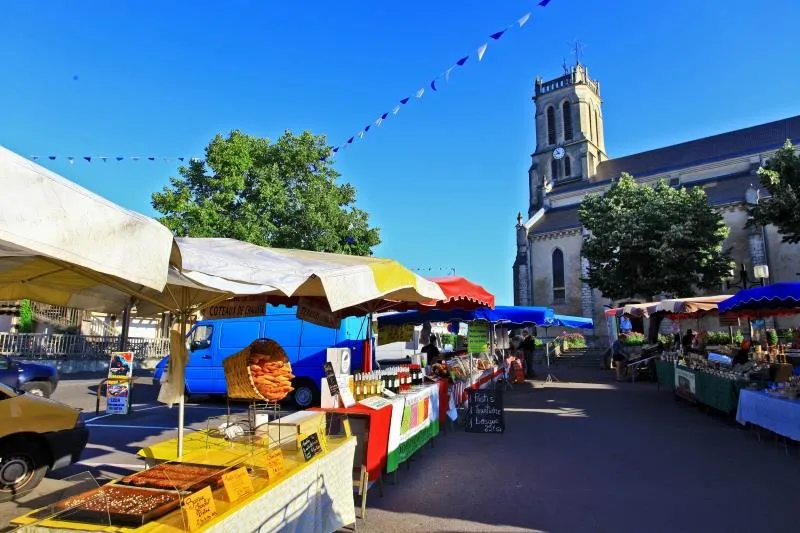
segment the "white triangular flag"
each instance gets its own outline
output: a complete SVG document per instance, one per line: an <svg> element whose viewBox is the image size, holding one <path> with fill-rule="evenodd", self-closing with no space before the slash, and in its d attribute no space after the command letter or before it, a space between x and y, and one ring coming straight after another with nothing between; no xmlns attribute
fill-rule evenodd
<svg viewBox="0 0 800 533"><path fill-rule="evenodd" d="M488 43L484 43L477 51L478 61L481 61L487 49L488 45Z"/></svg>
<svg viewBox="0 0 800 533"><path fill-rule="evenodd" d="M449 81L449 78L451 73L456 66L457 65L454 65L452 66L446 70L444 76L446 81Z"/></svg>
<svg viewBox="0 0 800 533"><path fill-rule="evenodd" d="M398 114L398 113L400 109L400 105L396 105L392 112L394 115Z"/></svg>
<svg viewBox="0 0 800 533"><path fill-rule="evenodd" d="M524 26L527 23L531 16L531 13L529 12L519 19L517 22L520 28Z"/></svg>
<svg viewBox="0 0 800 533"><path fill-rule="evenodd" d="M424 88L420 88L416 93L416 97L421 99L424 94L425 90Z"/></svg>
<svg viewBox="0 0 800 533"><path fill-rule="evenodd" d="M383 121L383 118L381 117L379 117L375 122L376 127L380 127Z"/></svg>
<svg viewBox="0 0 800 533"><path fill-rule="evenodd" d="M364 131L360 131L358 135L359 138L361 139L365 138L364 137L365 132Z"/></svg>

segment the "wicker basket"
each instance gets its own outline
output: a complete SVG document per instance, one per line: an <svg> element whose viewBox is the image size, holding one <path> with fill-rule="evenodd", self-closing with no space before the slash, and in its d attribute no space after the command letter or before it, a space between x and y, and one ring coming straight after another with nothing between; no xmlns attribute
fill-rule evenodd
<svg viewBox="0 0 800 533"><path fill-rule="evenodd" d="M285 352L279 344L271 339L258 339L246 348L226 358L223 362L229 398L235 399L256 400L274 402L282 400L293 390L289 383L294 377L291 373L291 366ZM266 366L253 364L257 361Z"/></svg>

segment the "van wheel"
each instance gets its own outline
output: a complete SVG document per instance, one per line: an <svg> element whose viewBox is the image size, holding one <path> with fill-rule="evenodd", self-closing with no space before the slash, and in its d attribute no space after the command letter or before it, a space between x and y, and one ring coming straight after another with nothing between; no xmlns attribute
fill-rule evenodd
<svg viewBox="0 0 800 533"><path fill-rule="evenodd" d="M32 381L22 385L22 389L32 395L46 398L50 397L52 390L51 384L45 381Z"/></svg>
<svg viewBox="0 0 800 533"><path fill-rule="evenodd" d="M291 398L296 407L301 410L320 404L320 394L318 389L311 380L301 379L293 383L294 390Z"/></svg>
<svg viewBox="0 0 800 533"><path fill-rule="evenodd" d="M16 439L12 439L2 444L0 448L0 502L6 502L29 493L41 482L49 467L46 455L35 441Z"/></svg>

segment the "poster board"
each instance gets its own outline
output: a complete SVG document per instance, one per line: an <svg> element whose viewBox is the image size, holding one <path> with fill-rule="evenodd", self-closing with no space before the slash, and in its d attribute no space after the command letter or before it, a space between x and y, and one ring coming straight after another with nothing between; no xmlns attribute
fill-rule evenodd
<svg viewBox="0 0 800 533"><path fill-rule="evenodd" d="M469 325L468 334L468 352L473 353L483 353L488 350L489 330L489 323L484 321L474 321Z"/></svg>
<svg viewBox="0 0 800 533"><path fill-rule="evenodd" d="M493 390L471 389L467 389L468 401L468 406L465 431L473 433L496 434L502 434L505 430L503 399L503 393L502 389Z"/></svg>
<svg viewBox="0 0 800 533"><path fill-rule="evenodd" d="M106 397L107 401L106 410L106 414L123 415L130 413L130 399L133 380L134 352L115 352L111 355L108 373L108 380L106 386Z"/></svg>

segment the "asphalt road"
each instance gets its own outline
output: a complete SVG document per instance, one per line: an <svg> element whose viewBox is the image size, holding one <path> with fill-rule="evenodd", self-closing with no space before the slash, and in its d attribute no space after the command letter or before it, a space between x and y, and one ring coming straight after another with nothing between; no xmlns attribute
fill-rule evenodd
<svg viewBox="0 0 800 533"><path fill-rule="evenodd" d="M562 384L519 385L505 395L506 433L502 435L469 434L458 430L439 437L435 447L422 450L408 466L401 466L395 486L388 478L382 498L377 487L370 489L366 519L358 523L359 532L495 532L540 531L551 533L605 532L638 533L794 531L798 528L794 511L800 488L800 455L795 445L787 449L771 437L762 439L732 422L671 399L671 394L646 383L616 383L603 371L559 371ZM155 390L146 378L137 384L134 413L128 416L88 416L92 436L80 464L51 474L35 493L16 503L0 504L0 527L11 518L58 499L67 475L86 480L86 471L99 478L119 476L144 466L135 454L141 447L176 436L177 411L155 403ZM53 398L94 412L93 388L98 379L63 380ZM225 415L226 407L222 402L202 402L186 406L189 428L203 429L209 416Z"/></svg>

